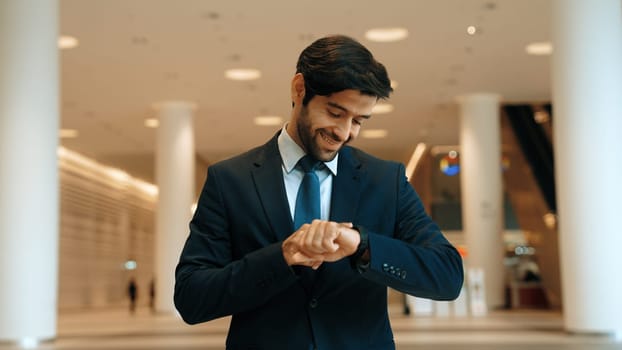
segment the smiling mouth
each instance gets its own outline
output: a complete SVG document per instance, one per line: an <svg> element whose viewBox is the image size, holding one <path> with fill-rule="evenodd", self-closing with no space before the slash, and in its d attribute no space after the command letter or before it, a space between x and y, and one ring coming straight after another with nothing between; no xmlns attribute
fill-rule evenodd
<svg viewBox="0 0 622 350"><path fill-rule="evenodd" d="M338 141L333 138L323 131L321 130L320 129L319 133L322 139L324 140L331 145L338 145L342 143Z"/></svg>

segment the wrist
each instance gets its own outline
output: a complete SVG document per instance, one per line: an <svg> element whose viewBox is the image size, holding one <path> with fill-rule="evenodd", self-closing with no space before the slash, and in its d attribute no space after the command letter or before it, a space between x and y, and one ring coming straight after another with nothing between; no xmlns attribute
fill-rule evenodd
<svg viewBox="0 0 622 350"><path fill-rule="evenodd" d="M293 258L291 253L290 252L291 249L287 243L288 242L283 242L281 245L281 250L283 257L285 261L288 266L292 266L293 264Z"/></svg>
<svg viewBox="0 0 622 350"><path fill-rule="evenodd" d="M350 257L351 266L360 272L364 272L369 266L370 258L369 243L369 239L367 231L365 228L358 226L353 226L352 228L359 233L360 241L358 246L356 250Z"/></svg>

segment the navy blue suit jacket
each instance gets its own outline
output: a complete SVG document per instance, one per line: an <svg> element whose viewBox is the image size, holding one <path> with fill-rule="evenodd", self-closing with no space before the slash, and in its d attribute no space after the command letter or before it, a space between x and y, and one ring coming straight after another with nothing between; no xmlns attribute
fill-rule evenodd
<svg viewBox="0 0 622 350"><path fill-rule="evenodd" d="M352 147L345 147L340 151L337 176L333 180L330 220L337 222L351 222L368 230L371 258L369 268L363 271L353 268L348 258L332 263L321 264L311 290L304 289L299 277L285 262L281 249L282 241L294 231L283 180L280 156L275 135L267 144L211 166L192 221L189 235L176 270L175 304L184 320L192 324L232 315L226 349L339 349L395 349L387 308L387 286L412 295L439 300L449 300L457 297L463 282L462 261L457 251L443 236L437 226L426 214L419 198L406 179L403 164L380 160Z"/></svg>

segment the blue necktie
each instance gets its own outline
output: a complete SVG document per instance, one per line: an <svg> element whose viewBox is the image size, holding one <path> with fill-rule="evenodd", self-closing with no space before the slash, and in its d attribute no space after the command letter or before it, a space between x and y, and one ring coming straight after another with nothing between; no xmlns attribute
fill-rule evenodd
<svg viewBox="0 0 622 350"><path fill-rule="evenodd" d="M320 165L320 161L316 160L311 155L307 155L300 159L298 163L304 172L304 176L298 191L295 208L294 221L295 229L306 223L311 223L312 220L321 218L320 203L320 186L318 177L314 170Z"/></svg>
<svg viewBox="0 0 622 350"><path fill-rule="evenodd" d="M296 199L294 218L294 224L296 230L306 223L310 223L315 219L321 218L320 203L320 188L319 179L315 171L321 163L310 155L306 155L298 161L298 165L302 168L304 175L303 179L300 185ZM308 267L300 266L295 266L295 269L300 277L303 286L307 292L311 291L315 277L315 271Z"/></svg>

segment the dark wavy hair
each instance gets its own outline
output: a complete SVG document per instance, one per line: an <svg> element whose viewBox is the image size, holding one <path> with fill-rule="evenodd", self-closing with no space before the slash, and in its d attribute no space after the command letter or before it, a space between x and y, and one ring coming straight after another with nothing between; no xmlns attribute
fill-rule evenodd
<svg viewBox="0 0 622 350"><path fill-rule="evenodd" d="M341 35L335 35L318 39L302 51L297 62L296 72L303 74L305 87L304 107L316 95L327 96L337 92L349 89L357 90L364 94L379 98L386 99L393 90L390 85L390 80L384 66L375 59L369 50L357 41L349 37Z"/></svg>

